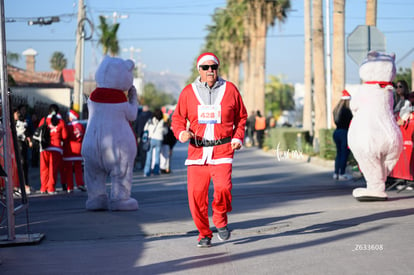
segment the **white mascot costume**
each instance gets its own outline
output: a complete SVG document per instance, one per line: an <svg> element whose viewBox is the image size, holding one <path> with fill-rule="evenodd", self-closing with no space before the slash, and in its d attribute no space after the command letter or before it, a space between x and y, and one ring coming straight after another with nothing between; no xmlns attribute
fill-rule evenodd
<svg viewBox="0 0 414 275"><path fill-rule="evenodd" d="M352 95L350 106L353 116L348 133L348 144L366 180L366 188L357 188L353 190L353 196L360 201L372 201L387 200L387 195L385 192L385 182L388 175L392 170L399 158L402 148L402 134L396 122L393 112L393 94L394 90L392 82L396 74L395 59L395 55L371 51L361 65L359 70L359 74L363 82L358 91Z"/></svg>
<svg viewBox="0 0 414 275"><path fill-rule="evenodd" d="M133 76L134 62L130 60L124 60L119 58L105 57L98 69L95 76L97 87L91 94L88 100L89 119L82 146L82 155L84 159L84 173L88 194L88 198L86 202L86 209L92 211L102 210L123 211L138 210L138 202L131 197L132 176L136 151L136 139L129 122L136 119L138 106L136 89L133 85ZM109 175L112 184L109 200L106 189L106 180Z"/></svg>

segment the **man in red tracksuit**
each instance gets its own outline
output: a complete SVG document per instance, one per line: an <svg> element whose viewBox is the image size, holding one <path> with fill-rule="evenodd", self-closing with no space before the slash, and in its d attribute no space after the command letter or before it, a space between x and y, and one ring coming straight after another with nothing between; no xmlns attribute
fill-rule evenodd
<svg viewBox="0 0 414 275"><path fill-rule="evenodd" d="M231 193L232 185L231 176L234 151L240 149L244 138L247 113L239 91L233 83L226 81L218 76L219 59L212 53L204 53L197 58L197 66L200 76L193 83L186 86L181 93L176 108L172 117L172 129L177 139L183 143L189 140L188 157L185 163L187 167L189 207L196 226L199 232L198 241L198 247L211 247L212 231L209 226L208 211L208 190L212 178L214 186L214 198L212 203L213 215L213 222L218 232L218 238L222 241L229 239L230 232L227 226L227 213L232 210L232 197Z"/></svg>
<svg viewBox="0 0 414 275"><path fill-rule="evenodd" d="M64 184L68 193L72 193L74 190L73 172L75 173L75 177L77 188L82 191L86 192L85 184L83 179L82 162L82 158L81 151L83 138L85 131L84 127L78 120L80 115L75 111L71 109L68 113L68 117L69 123L67 124L67 128L68 138L64 141L63 164L63 172L62 181Z"/></svg>
<svg viewBox="0 0 414 275"><path fill-rule="evenodd" d="M40 154L40 175L41 183L40 192L43 194L56 194L56 183L57 175L61 168L62 163L63 145L62 147L63 142L67 137L67 133L64 121L59 114L59 107L55 104L51 104L49 107L49 114L46 118L42 118L39 123L39 127L44 124L45 119L50 131L50 145L46 148L42 148Z"/></svg>

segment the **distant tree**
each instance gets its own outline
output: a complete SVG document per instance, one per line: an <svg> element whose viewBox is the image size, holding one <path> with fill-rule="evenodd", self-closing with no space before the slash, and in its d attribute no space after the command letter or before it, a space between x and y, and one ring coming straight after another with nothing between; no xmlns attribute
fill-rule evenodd
<svg viewBox="0 0 414 275"><path fill-rule="evenodd" d="M410 90L412 86L412 70L409 68L404 68L404 69L400 67L397 72L394 82L395 83L396 83L401 80L405 80L407 83Z"/></svg>
<svg viewBox="0 0 414 275"><path fill-rule="evenodd" d="M265 102L265 109L266 115L269 111L275 116L279 116L283 111L288 110L295 110L294 93L294 87L290 84L286 84L282 83L279 77L270 75L269 77L269 81L266 85Z"/></svg>
<svg viewBox="0 0 414 275"><path fill-rule="evenodd" d="M10 65L11 64L15 62L18 62L20 59L20 55L18 53L8 52L7 53L7 61Z"/></svg>
<svg viewBox="0 0 414 275"><path fill-rule="evenodd" d="M103 54L106 55L109 53L112 56L116 56L118 55L120 50L118 38L117 40L117 32L119 28L119 23L114 23L116 24L111 25L107 23L105 17L101 16L99 17L100 23L99 28L101 32L101 36L98 41L99 44L102 45L103 49Z"/></svg>
<svg viewBox="0 0 414 275"><path fill-rule="evenodd" d="M56 52L53 53L51 57L50 62L51 67L53 70L61 72L67 65L67 59L63 56L65 55L61 52L56 51Z"/></svg>
<svg viewBox="0 0 414 275"><path fill-rule="evenodd" d="M20 55L18 53L8 52L7 53L7 60L8 64L11 64L20 60ZM8 85L10 86L14 86L16 83L12 76L9 73L8 76Z"/></svg>
<svg viewBox="0 0 414 275"><path fill-rule="evenodd" d="M148 83L146 84L145 84L143 93L141 97L140 96L140 101L141 105L146 105L151 106L149 107L153 109L157 108L161 108L162 106L171 104L172 105L176 104L176 99L171 95L157 89L153 83Z"/></svg>

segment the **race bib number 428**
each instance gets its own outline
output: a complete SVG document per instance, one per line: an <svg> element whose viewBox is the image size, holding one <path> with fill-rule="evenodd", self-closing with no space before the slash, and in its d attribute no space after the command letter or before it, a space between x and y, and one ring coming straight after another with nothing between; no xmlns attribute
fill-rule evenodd
<svg viewBox="0 0 414 275"><path fill-rule="evenodd" d="M219 105L198 105L198 122L201 124L214 124L221 123L221 106Z"/></svg>

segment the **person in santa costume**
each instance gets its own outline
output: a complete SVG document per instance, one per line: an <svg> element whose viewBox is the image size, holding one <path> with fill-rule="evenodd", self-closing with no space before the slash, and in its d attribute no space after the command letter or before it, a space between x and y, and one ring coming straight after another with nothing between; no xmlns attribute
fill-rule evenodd
<svg viewBox="0 0 414 275"><path fill-rule="evenodd" d="M132 179L135 158L137 150L135 136L130 123L136 119L138 108L137 92L133 84L133 73L135 65L132 60L124 60L120 58L106 56L98 67L95 76L97 87L91 94L88 100L88 106L89 114L88 123L82 145L81 153L84 159L84 173L88 196L86 203L86 209L90 211L108 210L117 211L133 211L138 209L138 201L131 197ZM108 175L111 180L111 189L109 199L106 188L106 182Z"/></svg>
<svg viewBox="0 0 414 275"><path fill-rule="evenodd" d="M186 86L181 93L175 110L172 117L172 128L175 136L182 143L189 141L188 156L185 162L187 166L188 196L191 215L199 232L198 239L198 247L211 247L212 231L209 226L208 209L208 192L211 178L214 185L214 198L212 204L213 215L212 220L218 232L218 237L221 242L230 238L230 232L227 226L228 222L227 215L232 209L232 183L231 176L234 151L241 148L244 138L247 113L241 95L234 84L223 79L218 76L218 71L220 64L219 59L212 53L207 52L200 55L197 60L197 68L200 75L193 83Z"/></svg>
<svg viewBox="0 0 414 275"><path fill-rule="evenodd" d="M72 193L74 189L73 172L75 173L75 177L77 188L85 193L86 189L83 178L83 174L82 163L83 159L81 153L82 143L85 131L84 127L78 120L80 115L75 111L71 109L68 113L68 122L67 126L68 138L64 141L63 164L63 172L62 181L65 183L62 183L63 189L66 189L68 193Z"/></svg>
<svg viewBox="0 0 414 275"><path fill-rule="evenodd" d="M47 117L42 118L39 123L39 127L45 123L46 123L50 131L50 144L48 147L40 149L40 173L41 185L40 190L41 194L56 194L56 183L58 172L60 171L62 163L63 147L62 145L64 140L67 138L67 132L65 124L62 118L59 113L59 107L55 104L51 104L49 107L49 113Z"/></svg>

